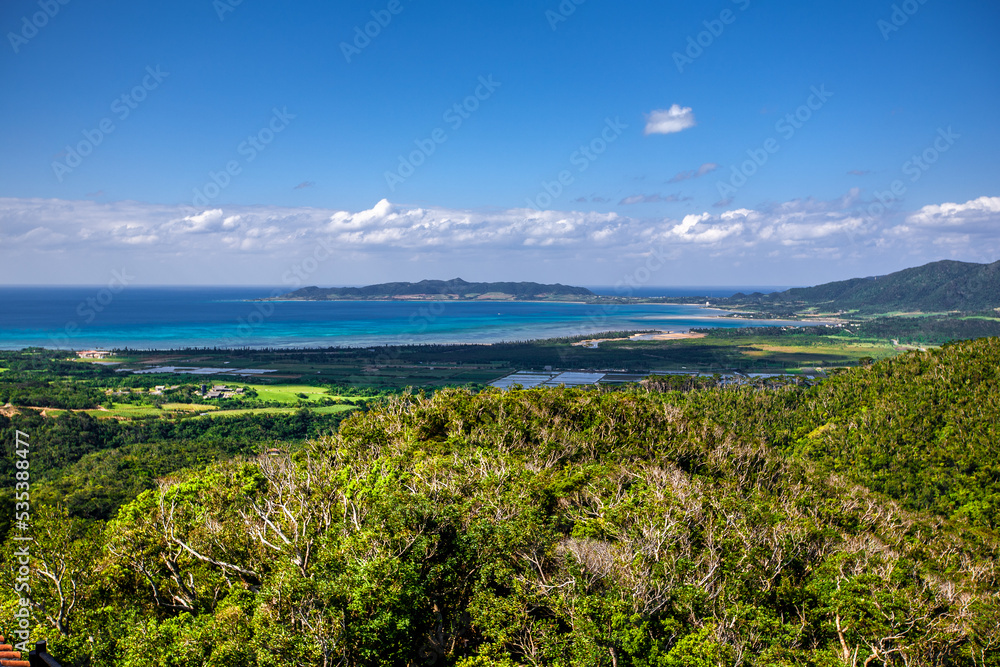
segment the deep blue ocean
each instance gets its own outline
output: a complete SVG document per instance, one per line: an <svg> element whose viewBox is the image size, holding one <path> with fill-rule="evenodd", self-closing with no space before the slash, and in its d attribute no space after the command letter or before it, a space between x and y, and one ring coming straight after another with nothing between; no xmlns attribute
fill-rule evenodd
<svg viewBox="0 0 1000 667"><path fill-rule="evenodd" d="M94 348L173 349L193 347L263 347L285 348L512 341L587 334L613 330L655 329L676 331L705 326L731 327L762 324L716 317L720 312L693 306L642 305L616 307L578 304L459 302L257 302L253 300L282 292L271 287L128 287L115 292L105 287L0 287L0 349L19 349L32 346L81 350ZM773 288L695 288L651 290L642 296L728 295L738 291L772 291ZM615 294L613 290L594 289L600 293Z"/></svg>

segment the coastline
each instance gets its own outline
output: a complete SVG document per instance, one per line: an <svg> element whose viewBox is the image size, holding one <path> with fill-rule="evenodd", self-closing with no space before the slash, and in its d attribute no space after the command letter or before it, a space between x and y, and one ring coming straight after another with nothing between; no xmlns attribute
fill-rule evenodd
<svg viewBox="0 0 1000 667"><path fill-rule="evenodd" d="M572 346L584 347L594 349L598 348L600 343L607 342L633 340L637 341L642 340L662 341L689 340L705 338L708 335L703 333L679 332L660 330L659 332L643 333L639 333L625 337L589 339L571 343Z"/></svg>
<svg viewBox="0 0 1000 667"><path fill-rule="evenodd" d="M597 338L608 332L652 330L677 332L703 327L809 326L817 321L739 319L723 308L664 300L611 297L552 300L487 300L335 299L323 307L303 304L306 299L282 299L280 304L261 302L254 298L262 292L255 288L173 288L136 288L118 296L110 306L94 314L92 323L77 313L90 292L85 288L48 288L44 297L36 290L8 290L8 316L0 331L0 349L17 350L35 346L69 350L105 349L268 348L301 349L419 345L482 345L563 338ZM39 310L39 302L50 304Z"/></svg>
<svg viewBox="0 0 1000 667"><path fill-rule="evenodd" d="M621 307L628 306L658 306L683 307L731 314L736 312L716 306L707 306L696 303L657 300L653 298L631 297L600 297L589 300L540 299L479 299L457 298L438 298L416 299L391 297L377 298L299 298L269 297L240 300L246 303L374 303L449 304L467 303L473 304L535 304L613 306Z"/></svg>

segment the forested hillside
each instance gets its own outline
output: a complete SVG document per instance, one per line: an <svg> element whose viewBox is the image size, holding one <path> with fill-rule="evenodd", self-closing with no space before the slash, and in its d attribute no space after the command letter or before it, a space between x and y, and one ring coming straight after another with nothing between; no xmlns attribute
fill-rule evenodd
<svg viewBox="0 0 1000 667"><path fill-rule="evenodd" d="M865 313L885 313L895 311L945 312L950 311L970 312L991 310L1000 306L1000 262L981 264L944 260L878 277L858 278L769 294L735 295L725 303L755 304L764 307L816 307L826 311L859 311Z"/></svg>
<svg viewBox="0 0 1000 667"><path fill-rule="evenodd" d="M815 389L816 397L805 405L816 428L796 443L796 451L896 499L911 509L928 509L945 516L962 517L976 524L996 529L1000 524L1000 339L993 338L955 344L925 353L909 353L866 370L843 374Z"/></svg>
<svg viewBox="0 0 1000 667"><path fill-rule="evenodd" d="M344 299L378 299L419 296L472 298L486 294L498 295L503 294L512 298L531 299L555 296L564 296L591 297L595 295L589 289L558 284L541 284L533 282L478 282L472 283L459 278L445 281L439 280L424 280L415 283L409 282L386 283L361 287L340 287L322 288L313 286L300 289L278 298L313 300Z"/></svg>
<svg viewBox="0 0 1000 667"><path fill-rule="evenodd" d="M727 665L1000 665L1000 538L996 531L1000 340L984 339L853 369L815 388L752 386L665 391L656 382L623 390L440 391L432 397L408 396L344 421L337 436L319 439L298 453L240 459L163 480L106 522L72 519L57 509L36 509L32 561L37 634L65 664L102 666L179 665L584 665L681 667ZM12 545L7 546L0 628L13 623Z"/></svg>
<svg viewBox="0 0 1000 667"><path fill-rule="evenodd" d="M335 431L344 414L318 415L302 410L290 415L246 415L226 418L123 422L97 419L85 414L68 413L53 419L30 414L9 418L0 414L0 441L13 448L16 429L29 433L33 447L31 454L32 496L35 502L58 503L74 517L88 519L110 519L123 503L132 501L141 491L156 487L156 479L184 469L200 469L213 462L259 451L279 441L298 441ZM11 454L0 459L0 539L4 538L13 515L16 457Z"/></svg>

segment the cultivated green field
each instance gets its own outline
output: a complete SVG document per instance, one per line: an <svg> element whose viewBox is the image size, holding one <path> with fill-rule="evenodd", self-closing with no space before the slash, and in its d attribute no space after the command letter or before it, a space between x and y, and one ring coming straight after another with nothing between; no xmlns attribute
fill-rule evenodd
<svg viewBox="0 0 1000 667"><path fill-rule="evenodd" d="M709 360L709 365L714 366L716 359L723 365L728 362L736 369L764 372L786 372L791 373L810 372L817 368L825 369L857 365L863 359L882 359L894 356L899 353L890 342L860 340L847 336L812 336L806 335L781 337L756 335L729 338L713 337L675 342L680 349L690 349L692 357ZM740 357L733 358L734 353Z"/></svg>
<svg viewBox="0 0 1000 667"><path fill-rule="evenodd" d="M217 410L210 413L207 417L216 417L246 415L273 414L295 414L300 408L257 408L226 410ZM310 408L309 411L319 414L333 414L357 409L348 405L335 405Z"/></svg>
<svg viewBox="0 0 1000 667"><path fill-rule="evenodd" d="M253 384L235 383L235 386L243 386L256 390L259 400L272 401L290 404L295 404L301 401L315 402L325 398L339 399L343 397L331 394L327 388L300 384L276 385Z"/></svg>
<svg viewBox="0 0 1000 667"><path fill-rule="evenodd" d="M80 411L97 418L131 418L155 416L163 416L164 410L158 408L150 405L139 405L120 403L113 403L111 408L102 408Z"/></svg>
<svg viewBox="0 0 1000 667"><path fill-rule="evenodd" d="M162 406L163 410L172 411L196 412L219 410L218 406L206 404L186 403L167 403Z"/></svg>
<svg viewBox="0 0 1000 667"><path fill-rule="evenodd" d="M197 413L201 416L219 417L260 414L295 414L301 407L272 407L237 409L221 409L217 406L188 404L164 404L162 409L154 406L115 403L112 408L104 408L74 411L84 413L99 419L130 419L154 417L170 418L182 413L190 414ZM350 405L333 405L331 406L316 406L307 409L318 414L334 414L357 409ZM55 417L66 412L66 410L46 409L46 416Z"/></svg>

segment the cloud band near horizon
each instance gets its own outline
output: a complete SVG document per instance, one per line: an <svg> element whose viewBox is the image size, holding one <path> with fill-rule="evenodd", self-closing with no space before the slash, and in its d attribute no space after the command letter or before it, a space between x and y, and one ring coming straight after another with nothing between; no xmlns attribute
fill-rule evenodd
<svg viewBox="0 0 1000 667"><path fill-rule="evenodd" d="M484 211L398 205L382 200L371 209L355 212L328 209L255 206L225 206L196 211L181 207L128 201L109 203L47 199L0 199L0 278L7 283L21 282L12 273L21 261L86 255L129 258L133 265L150 263L181 274L194 258L233 268L236 281L262 283L279 279L282 267L322 246L344 261L393 256L395 261L462 258L484 262L494 261L499 251L518 253L519 259L547 263L566 260L610 267L649 253L653 248L690 261L725 258L828 259L901 253L930 259L951 258L993 262L1000 252L996 229L1000 219L1000 197L985 196L963 203L944 203L874 219L866 213L867 203L857 189L833 201L795 200L756 210L744 208L688 215L679 219L627 217L614 213L520 209ZM150 275L149 281L165 284L191 282ZM253 266L252 275L241 275L237 266ZM72 280L89 280L82 274Z"/></svg>

